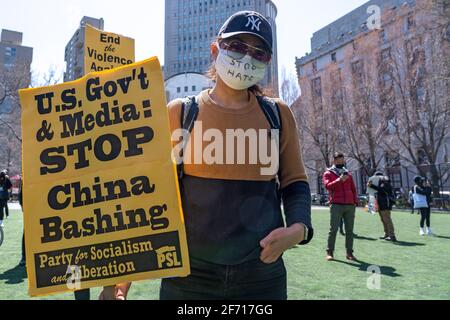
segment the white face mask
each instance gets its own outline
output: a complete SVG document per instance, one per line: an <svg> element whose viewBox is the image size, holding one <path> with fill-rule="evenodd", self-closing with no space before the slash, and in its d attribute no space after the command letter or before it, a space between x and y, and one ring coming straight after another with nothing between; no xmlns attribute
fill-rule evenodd
<svg viewBox="0 0 450 320"><path fill-rule="evenodd" d="M222 80L231 88L235 90L245 90L255 85L259 82L264 79L266 69L267 65L254 59L251 56L247 55L243 57L239 57L233 58L234 53L230 51L224 50L219 48L219 53L215 65L217 73Z"/></svg>

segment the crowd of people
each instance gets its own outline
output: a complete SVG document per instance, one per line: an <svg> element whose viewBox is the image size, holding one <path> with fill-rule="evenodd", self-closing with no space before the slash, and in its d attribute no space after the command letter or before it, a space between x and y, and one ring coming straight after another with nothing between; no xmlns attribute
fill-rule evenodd
<svg viewBox="0 0 450 320"><path fill-rule="evenodd" d="M346 237L345 243L347 255L347 259L352 261L357 260L353 254L353 247L354 239L357 235L354 233L355 213L358 202L356 187L353 177L346 167L345 157L343 153L339 152L334 153L333 166L326 171L323 176L323 183L329 194L330 212L331 217L330 222L330 230L328 239L327 260L331 261L334 260L335 243L338 230ZM375 208L377 208L383 226L384 234L380 239L393 242L397 242L394 224L391 216L391 212L396 201L396 197L393 190L389 177L385 176L382 172L378 171L369 181L367 185L368 191L374 193L376 201ZM410 191L410 201L412 209L412 214L416 208L421 216L419 236L433 236L431 224L432 187L427 178L417 176L413 179L415 184Z"/></svg>

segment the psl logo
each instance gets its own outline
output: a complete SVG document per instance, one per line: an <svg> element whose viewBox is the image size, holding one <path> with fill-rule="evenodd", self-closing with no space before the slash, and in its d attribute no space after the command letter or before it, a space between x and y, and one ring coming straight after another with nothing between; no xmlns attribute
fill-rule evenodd
<svg viewBox="0 0 450 320"><path fill-rule="evenodd" d="M259 32L260 30L260 26L262 22L259 17L252 15L250 16L248 16L248 21L245 27L249 28L250 26L252 31L255 29Z"/></svg>
<svg viewBox="0 0 450 320"><path fill-rule="evenodd" d="M159 269L168 268L174 268L181 267L182 265L178 257L176 247L173 247L167 246L156 250L158 266Z"/></svg>

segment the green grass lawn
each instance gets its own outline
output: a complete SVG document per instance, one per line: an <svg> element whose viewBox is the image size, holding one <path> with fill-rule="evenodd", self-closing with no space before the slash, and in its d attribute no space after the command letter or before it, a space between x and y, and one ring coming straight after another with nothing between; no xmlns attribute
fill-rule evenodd
<svg viewBox="0 0 450 320"><path fill-rule="evenodd" d="M450 299L450 214L432 214L432 223L437 237L419 237L419 216L404 212L394 212L393 217L400 243L396 244L378 240L382 233L381 223L378 216L371 216L362 210L358 210L355 232L361 237L355 241L355 254L361 262L353 263L345 261L344 237L338 235L335 257L336 262L325 262L326 241L329 223L329 215L327 210L315 210L313 214L316 236L310 245L289 250L284 256L288 272L288 283L289 299L294 300L317 299L366 299L373 300L396 299ZM17 300L29 299L27 292L27 277L23 268L17 267L20 257L22 230L22 214L18 211L12 211L10 218L4 222L6 238L0 249L0 300L12 299ZM140 300L158 299L159 281L147 281L134 284L128 299ZM380 290L368 290L366 281L370 275L367 270L370 265L380 266L382 274ZM52 295L43 299L73 299L73 294ZM100 290L95 288L91 292L91 298L97 298Z"/></svg>

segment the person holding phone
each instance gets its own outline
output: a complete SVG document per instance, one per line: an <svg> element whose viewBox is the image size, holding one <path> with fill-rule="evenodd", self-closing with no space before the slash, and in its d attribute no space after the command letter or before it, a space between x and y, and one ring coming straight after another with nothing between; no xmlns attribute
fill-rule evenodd
<svg viewBox="0 0 450 320"><path fill-rule="evenodd" d="M330 212L331 216L330 223L330 230L328 239L327 258L328 262L334 260L334 254L336 238L341 221L344 220L346 241L347 259L351 261L356 261L353 251L354 241L354 228L355 214L358 201L356 187L352 176L345 166L345 157L343 153L338 152L334 154L333 166L324 173L323 178L323 184L329 193L330 201Z"/></svg>

